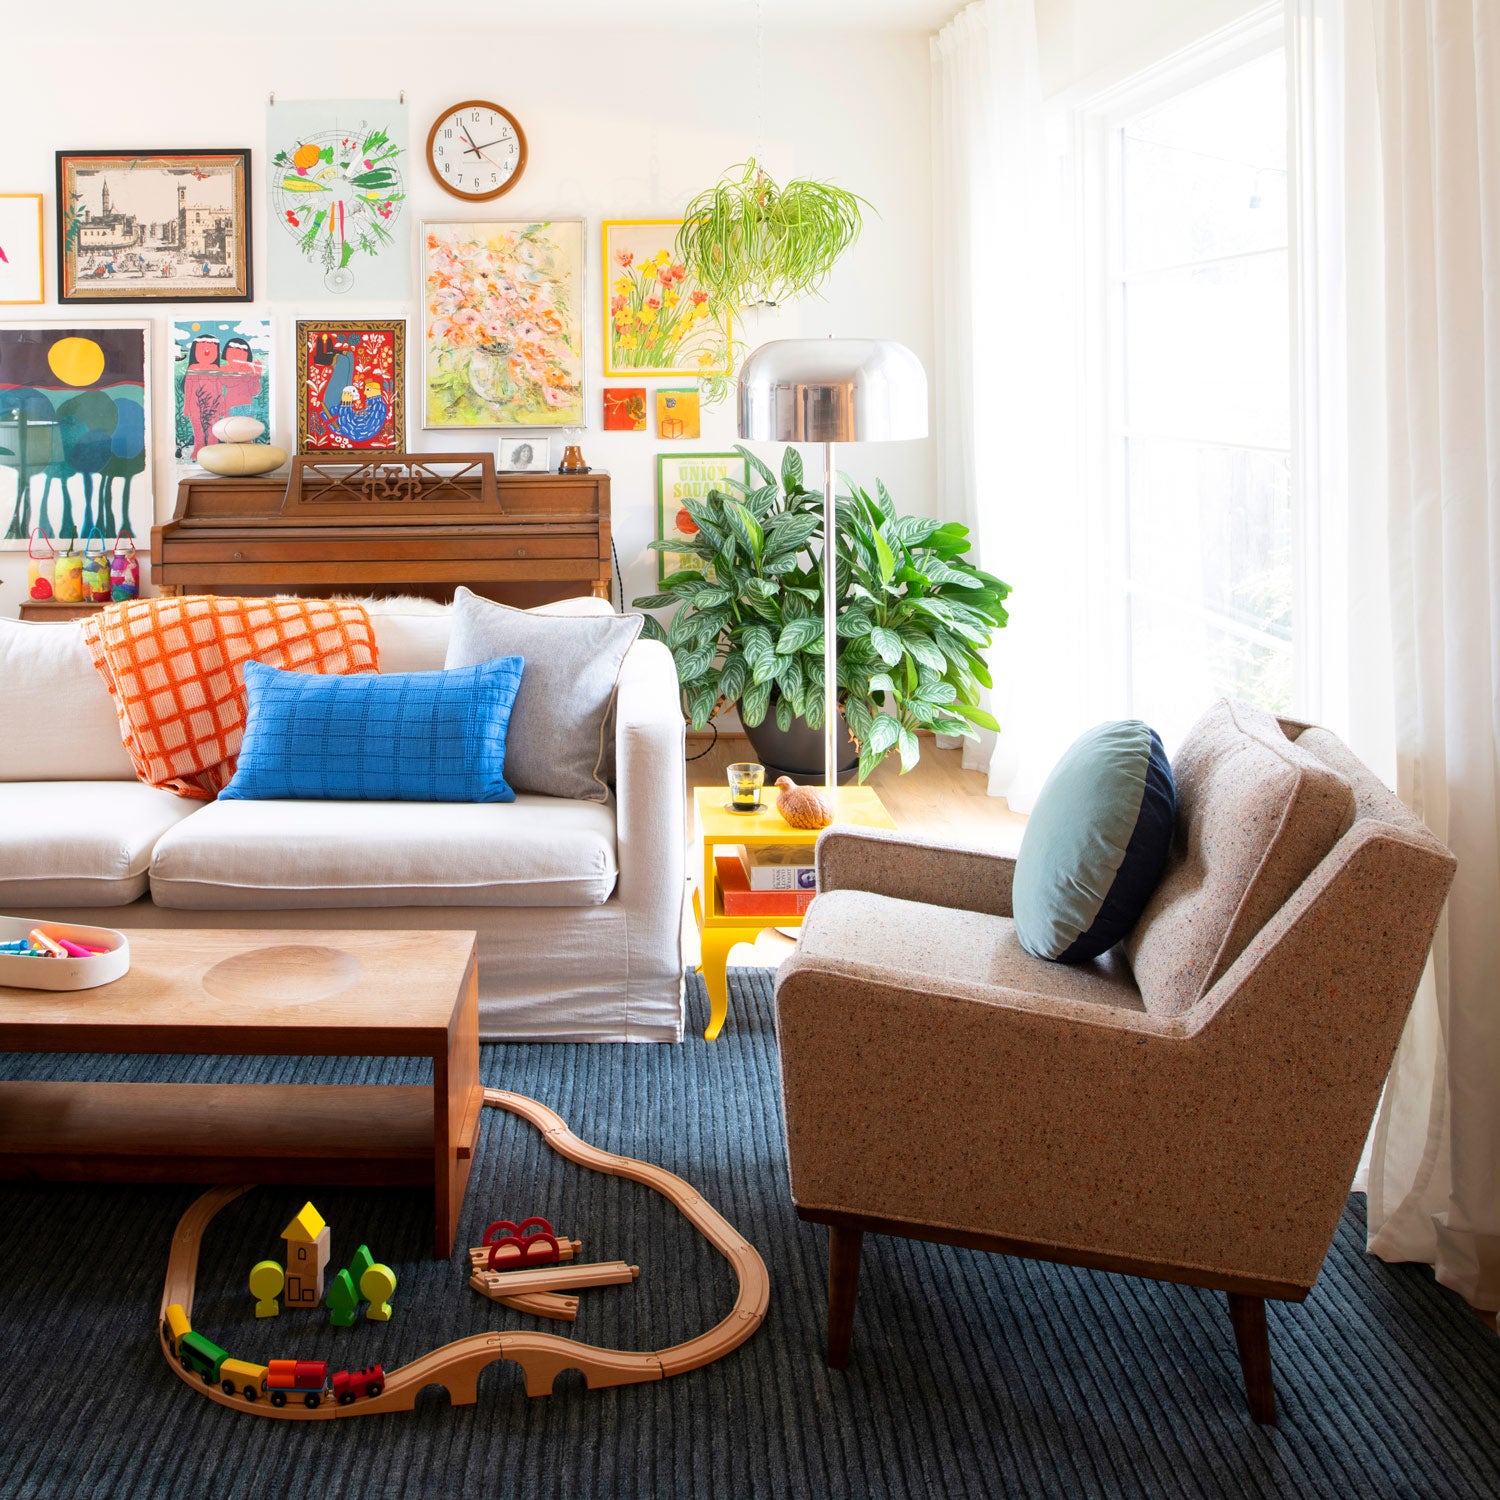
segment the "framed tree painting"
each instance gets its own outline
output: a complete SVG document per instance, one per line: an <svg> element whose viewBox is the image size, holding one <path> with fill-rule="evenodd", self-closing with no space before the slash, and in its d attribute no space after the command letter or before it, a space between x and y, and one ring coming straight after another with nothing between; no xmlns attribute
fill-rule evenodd
<svg viewBox="0 0 1500 1500"><path fill-rule="evenodd" d="M423 425L428 428L575 427L585 424L583 364L583 221L491 220L425 222L422 237L424 262Z"/></svg>
<svg viewBox="0 0 1500 1500"><path fill-rule="evenodd" d="M154 521L151 456L150 326L147 322L0 324L0 549L25 548L32 529L63 542L86 537L96 525L105 538L130 537L143 545Z"/></svg>
<svg viewBox="0 0 1500 1500"><path fill-rule="evenodd" d="M606 220L603 224L605 374L608 378L626 375L722 375L730 372L728 328L707 314L707 294L694 283L673 252L680 219Z"/></svg>
<svg viewBox="0 0 1500 1500"><path fill-rule="evenodd" d="M298 453L350 451L405 452L405 320L334 321L299 320L296 325L296 437Z"/></svg>
<svg viewBox="0 0 1500 1500"><path fill-rule="evenodd" d="M698 529L686 507L685 501L705 499L712 489L725 489L728 480L748 484L748 462L740 453L659 454L657 482L658 538L664 541L685 540L695 535ZM685 570L704 572L708 565L705 560L690 552L659 550L658 580L663 583L672 573Z"/></svg>
<svg viewBox="0 0 1500 1500"><path fill-rule="evenodd" d="M59 300L66 302L249 301L252 297L249 191L250 151L57 152L58 267Z"/></svg>
<svg viewBox="0 0 1500 1500"><path fill-rule="evenodd" d="M173 322L174 457L183 461L195 460L200 448L218 441L211 431L215 423L229 416L246 416L259 421L265 430L256 441L268 443L270 416L269 388L272 347L271 322L265 319L218 320L196 319Z"/></svg>
<svg viewBox="0 0 1500 1500"><path fill-rule="evenodd" d="M0 193L0 306L38 305L44 302L43 237L43 200L41 194L21 193Z"/></svg>

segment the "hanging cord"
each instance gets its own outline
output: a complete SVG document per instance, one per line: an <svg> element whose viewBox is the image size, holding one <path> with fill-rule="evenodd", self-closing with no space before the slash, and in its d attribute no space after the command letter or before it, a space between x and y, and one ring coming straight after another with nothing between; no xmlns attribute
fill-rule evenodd
<svg viewBox="0 0 1500 1500"><path fill-rule="evenodd" d="M611 545L614 573L614 581L618 591L619 611L622 615L625 609L623 593L623 577L620 566L617 549L613 534L611 532Z"/></svg>
<svg viewBox="0 0 1500 1500"><path fill-rule="evenodd" d="M757 61L757 100L756 159L761 168L765 168L765 52L764 7L763 0L755 0L755 20L756 24L755 41Z"/></svg>
<svg viewBox="0 0 1500 1500"><path fill-rule="evenodd" d="M712 752L716 746L719 735L716 724L712 718L708 722L707 726L712 732L713 736L708 746L696 754L685 757L687 764L707 756Z"/></svg>

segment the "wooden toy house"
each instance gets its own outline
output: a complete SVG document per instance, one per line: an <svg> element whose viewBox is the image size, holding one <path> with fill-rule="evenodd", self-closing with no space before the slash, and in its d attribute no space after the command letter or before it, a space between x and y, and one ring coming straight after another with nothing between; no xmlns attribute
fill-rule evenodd
<svg viewBox="0 0 1500 1500"><path fill-rule="evenodd" d="M324 1289L324 1274L330 1258L331 1230L309 1200L282 1231L281 1237L286 1241L284 1302L286 1307L316 1307L321 1303Z"/></svg>

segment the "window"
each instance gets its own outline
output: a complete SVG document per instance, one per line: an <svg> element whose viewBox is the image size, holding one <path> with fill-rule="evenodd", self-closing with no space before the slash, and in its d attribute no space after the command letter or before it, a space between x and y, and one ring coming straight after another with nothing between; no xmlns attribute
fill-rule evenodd
<svg viewBox="0 0 1500 1500"><path fill-rule="evenodd" d="M1084 114L1083 257L1088 403L1089 488L1100 542L1097 639L1108 707L1145 719L1173 746L1212 700L1225 695L1249 699L1279 713L1307 708L1309 627L1308 528L1298 493L1294 409L1294 283L1289 231L1287 71L1279 18L1266 16L1256 28L1117 90Z"/></svg>

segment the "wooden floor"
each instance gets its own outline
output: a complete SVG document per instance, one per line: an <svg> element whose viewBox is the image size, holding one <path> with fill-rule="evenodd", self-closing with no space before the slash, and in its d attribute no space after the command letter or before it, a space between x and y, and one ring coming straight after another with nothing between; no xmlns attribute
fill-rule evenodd
<svg viewBox="0 0 1500 1500"><path fill-rule="evenodd" d="M985 775L963 769L961 749L939 750L931 737L923 736L919 764L903 776L896 756L889 757L873 772L868 784L874 787L900 830L915 837L985 848L1012 855L1018 850L1026 819L1010 810L1004 799L987 795ZM716 744L706 734L688 736L688 786L725 785L725 767L732 762L755 758L744 735L720 736ZM775 966L792 950L793 939L772 930L762 933L753 946L740 944L731 955L732 964ZM690 916L686 924L690 963L697 964L697 933Z"/></svg>

